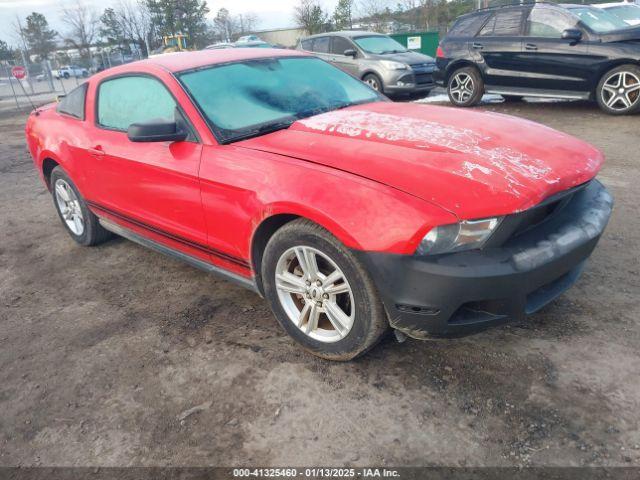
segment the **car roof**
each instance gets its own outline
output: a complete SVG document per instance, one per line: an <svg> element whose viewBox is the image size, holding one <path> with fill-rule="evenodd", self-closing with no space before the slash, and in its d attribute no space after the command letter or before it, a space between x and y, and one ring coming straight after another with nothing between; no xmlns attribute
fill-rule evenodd
<svg viewBox="0 0 640 480"><path fill-rule="evenodd" d="M264 58L298 56L303 57L311 55L299 51L267 48L258 49L240 48L229 48L227 49L212 49L189 52L176 52L163 54L139 61L134 62L111 68L108 71L110 75L114 73L124 73L132 71L136 71L142 66L155 66L171 72L178 72L218 64Z"/></svg>
<svg viewBox="0 0 640 480"><path fill-rule="evenodd" d="M337 31L318 34L307 37L304 39L318 38L316 37L333 36L355 37L362 36L385 36L387 35L376 32L369 31L351 30L345 31Z"/></svg>

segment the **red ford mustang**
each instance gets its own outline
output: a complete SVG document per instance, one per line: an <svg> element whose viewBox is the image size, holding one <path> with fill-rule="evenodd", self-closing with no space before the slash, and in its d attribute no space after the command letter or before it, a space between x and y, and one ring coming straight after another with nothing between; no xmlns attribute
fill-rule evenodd
<svg viewBox="0 0 640 480"><path fill-rule="evenodd" d="M361 82L315 57L282 50L231 49L166 55L100 72L60 101L32 112L25 129L29 148L65 228L79 245L96 245L115 233L223 276L265 296L282 327L306 349L327 359L350 359L370 349L390 327L415 338L466 333L524 316L541 308L574 283L608 222L613 198L594 177L603 163L602 153L586 143L540 125L502 115L411 104L391 103Z"/></svg>

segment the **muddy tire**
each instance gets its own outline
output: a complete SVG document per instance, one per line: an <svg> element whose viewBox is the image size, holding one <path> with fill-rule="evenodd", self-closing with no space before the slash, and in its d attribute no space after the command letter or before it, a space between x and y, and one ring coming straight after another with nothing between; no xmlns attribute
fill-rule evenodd
<svg viewBox="0 0 640 480"><path fill-rule="evenodd" d="M462 107L469 107L477 105L481 100L484 93L484 82L478 70L473 67L464 67L454 71L450 76L447 85L447 92L450 100L454 105Z"/></svg>
<svg viewBox="0 0 640 480"><path fill-rule="evenodd" d="M71 179L61 167L57 166L52 170L50 178L50 190L52 194L55 208L67 232L79 245L90 246L99 244L110 238L112 234L100 225L98 219L89 209L84 199Z"/></svg>
<svg viewBox="0 0 640 480"><path fill-rule="evenodd" d="M277 320L289 335L308 351L322 358L339 361L347 361L361 355L378 343L390 327L379 295L367 271L352 253L338 240L323 228L309 221L300 219L287 224L273 235L266 247L262 263L262 278L265 295Z"/></svg>

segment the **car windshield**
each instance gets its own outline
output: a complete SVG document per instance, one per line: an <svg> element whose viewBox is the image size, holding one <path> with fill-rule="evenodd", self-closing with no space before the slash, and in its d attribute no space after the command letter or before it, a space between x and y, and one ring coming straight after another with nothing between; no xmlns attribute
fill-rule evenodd
<svg viewBox="0 0 640 480"><path fill-rule="evenodd" d="M319 59L311 57L295 57L291 58L266 58L211 66L181 73L178 78L196 103L221 142L227 143L264 134L288 127L296 120L339 108L381 100L381 96L363 83L333 66Z"/></svg>
<svg viewBox="0 0 640 480"><path fill-rule="evenodd" d="M606 11L613 14L621 19L626 23L631 26L635 26L640 25L640 7L633 5L623 5L607 8Z"/></svg>
<svg viewBox="0 0 640 480"><path fill-rule="evenodd" d="M365 52L373 54L381 54L402 53L407 52L407 49L402 45L388 36L380 35L372 35L370 36L363 36L354 38L355 43Z"/></svg>
<svg viewBox="0 0 640 480"><path fill-rule="evenodd" d="M631 27L630 25L615 15L601 9L592 7L578 7L576 8L571 8L571 12L575 15L586 25L592 30L597 33L604 33L612 31L620 30Z"/></svg>

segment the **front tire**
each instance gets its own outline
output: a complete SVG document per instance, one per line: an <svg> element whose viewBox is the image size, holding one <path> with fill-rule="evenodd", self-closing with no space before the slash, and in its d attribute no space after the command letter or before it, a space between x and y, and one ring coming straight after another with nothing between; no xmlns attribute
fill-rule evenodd
<svg viewBox="0 0 640 480"><path fill-rule="evenodd" d="M350 360L364 353L377 344L389 328L385 311L376 289L368 273L356 257L325 229L302 218L287 224L277 231L269 241L264 253L262 265L262 276L265 295L277 320L290 336L311 353L322 358L340 361Z"/></svg>
<svg viewBox="0 0 640 480"><path fill-rule="evenodd" d="M633 65L622 65L607 72L601 79L596 90L596 99L600 108L605 112L612 115L623 115L635 113L640 110L640 67Z"/></svg>
<svg viewBox="0 0 640 480"><path fill-rule="evenodd" d="M363 81L377 92L384 93L384 86L382 80L375 74L371 73L363 76Z"/></svg>
<svg viewBox="0 0 640 480"><path fill-rule="evenodd" d="M81 245L88 246L96 245L105 241L111 237L111 233L100 225L98 219L89 209L84 199L71 179L59 165L52 170L50 180L50 188L56 210L65 228L74 241Z"/></svg>
<svg viewBox="0 0 640 480"><path fill-rule="evenodd" d="M462 107L469 107L477 105L480 101L484 93L484 82L478 70L472 67L463 67L453 72L450 76L447 85L447 92L450 100L454 105Z"/></svg>

